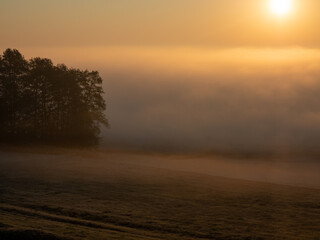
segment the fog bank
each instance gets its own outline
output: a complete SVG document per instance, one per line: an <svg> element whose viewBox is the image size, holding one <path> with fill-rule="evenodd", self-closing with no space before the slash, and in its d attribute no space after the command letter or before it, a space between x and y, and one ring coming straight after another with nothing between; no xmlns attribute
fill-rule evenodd
<svg viewBox="0 0 320 240"><path fill-rule="evenodd" d="M55 62L64 62L81 68L98 69L103 78L107 102L107 114L112 128L102 131L102 145L107 147L189 151L200 150L255 150L259 151L284 148L295 149L314 149L318 147L320 138L319 122L320 118L320 51L315 49L292 48L288 49L216 49L133 47L112 47L108 48L93 48L49 50L40 49L31 51L33 55L38 52L45 56L52 57Z"/></svg>

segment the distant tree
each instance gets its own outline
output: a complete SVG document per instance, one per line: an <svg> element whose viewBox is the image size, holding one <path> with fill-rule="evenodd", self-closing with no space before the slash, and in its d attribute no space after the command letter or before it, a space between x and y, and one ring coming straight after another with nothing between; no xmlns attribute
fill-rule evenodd
<svg viewBox="0 0 320 240"><path fill-rule="evenodd" d="M7 49L3 54L1 58L0 67L0 97L1 113L2 137L10 138L14 138L18 135L21 130L22 113L23 103L23 83L26 79L28 72L28 63L20 53L19 51L15 50Z"/></svg>
<svg viewBox="0 0 320 240"><path fill-rule="evenodd" d="M82 71L78 69L69 68L62 64L54 66L50 59L42 58L36 58L26 61L20 53L16 50L7 49L0 58L0 109L1 113L0 120L1 127L0 130L4 140L42 141L52 143L64 142L79 144L97 144L99 139L100 125L108 126L108 122L104 113L106 106L103 96L102 80L97 71Z"/></svg>

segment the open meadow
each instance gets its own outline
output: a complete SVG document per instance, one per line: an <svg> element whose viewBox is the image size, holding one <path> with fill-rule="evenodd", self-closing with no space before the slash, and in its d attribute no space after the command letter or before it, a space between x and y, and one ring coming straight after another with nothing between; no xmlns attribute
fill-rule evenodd
<svg viewBox="0 0 320 240"><path fill-rule="evenodd" d="M215 176L222 170L227 173L227 167L231 168L237 166L230 162L224 165L219 164L216 160L196 159L197 165L192 166L193 157L157 155L147 155L130 153L59 150L47 153L41 152L4 151L0 153L0 239L108 239L179 239L250 240L286 239L299 240L320 240L320 190L317 186L320 182L309 182L305 184L311 186L292 186L298 183L279 184L258 180L239 180L245 174L240 167L235 180L230 176ZM252 179L261 174L258 167L250 173L258 172ZM210 168L214 174L209 173Z"/></svg>

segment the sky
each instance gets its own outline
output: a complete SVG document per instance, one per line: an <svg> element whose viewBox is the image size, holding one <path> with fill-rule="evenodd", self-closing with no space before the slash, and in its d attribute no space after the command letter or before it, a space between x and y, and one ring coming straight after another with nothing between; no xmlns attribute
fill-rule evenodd
<svg viewBox="0 0 320 240"><path fill-rule="evenodd" d="M270 7L271 0L92 0L58 0L54 1L36 0L0 0L0 27L1 31L0 51L9 47L19 49L27 58L39 56L51 58L56 63L65 63L70 66L99 71L104 80L105 95L107 102L107 114L112 128L102 132L104 146L191 150L221 149L275 149L285 146L294 148L317 147L320 139L320 94L320 31L317 30L320 22L320 0L291 0L291 10L284 14L276 14Z"/></svg>
<svg viewBox="0 0 320 240"><path fill-rule="evenodd" d="M235 47L282 47L297 46L310 48L319 47L320 37L320 32L316 30L320 19L319 13L320 4L319 0L292 0L292 10L286 17L277 17L269 10L270 0L165 0L60 0L53 1L40 0L0 0L1 13L0 17L1 37L1 47L12 45L19 47L29 46L38 47L60 47L121 45L186 46Z"/></svg>

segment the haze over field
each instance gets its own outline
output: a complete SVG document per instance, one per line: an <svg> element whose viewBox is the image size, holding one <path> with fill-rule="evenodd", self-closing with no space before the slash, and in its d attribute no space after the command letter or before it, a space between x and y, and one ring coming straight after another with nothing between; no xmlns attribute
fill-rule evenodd
<svg viewBox="0 0 320 240"><path fill-rule="evenodd" d="M144 155L140 154L78 150L44 149L37 154L25 148L23 152L0 152L0 238L17 240L29 238L63 240L70 239L120 239L130 240L141 239L155 240L164 239L209 239L220 240L229 239L244 240L248 239L257 240L281 239L288 240L302 239L318 240L320 231L319 204L320 196L319 173L319 164L263 161L258 162L245 160L233 161L226 159L208 159L185 156Z"/></svg>
<svg viewBox="0 0 320 240"><path fill-rule="evenodd" d="M148 240L170 239L179 240L275 240L320 240L320 59L320 0L46 0L0 0L0 239L69 240L97 240L101 239Z"/></svg>
<svg viewBox="0 0 320 240"><path fill-rule="evenodd" d="M26 56L39 55L52 56L55 62L64 62L81 68L98 69L104 79L104 88L106 92L107 108L111 128L103 132L104 144L115 147L150 147L158 149L187 149L199 150L222 149L266 149L284 147L317 148L320 137L320 129L318 125L320 114L319 104L320 76L320 51L313 49L292 48L288 49L220 49L161 47L156 48L128 47L110 47L106 48L89 48L25 49Z"/></svg>
<svg viewBox="0 0 320 240"><path fill-rule="evenodd" d="M202 150L265 149L292 148L307 149L319 147L320 131L318 124L320 117L319 101L320 77L320 35L317 31L319 0L293 1L288 13L269 9L269 0L256 0L198 1L149 1L145 0L129 1L125 0L113 1L61 1L47 2L32 0L26 4L16 0L0 2L5 11L0 17L3 32L0 47L15 47L21 49L26 57L43 56L49 57L56 63L65 63L72 66L99 70L103 78L108 106L107 113L112 128L102 133L104 146L149 148L161 150Z"/></svg>

